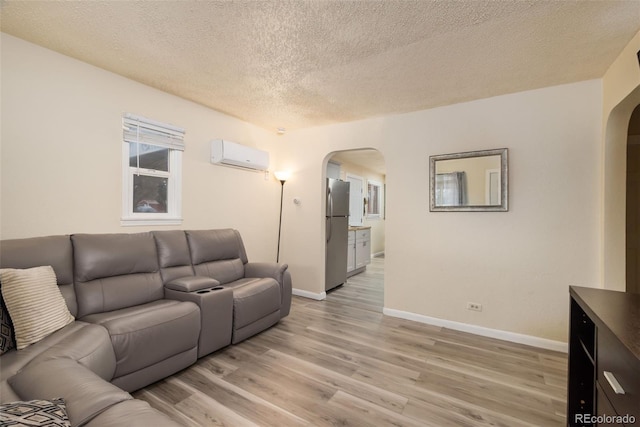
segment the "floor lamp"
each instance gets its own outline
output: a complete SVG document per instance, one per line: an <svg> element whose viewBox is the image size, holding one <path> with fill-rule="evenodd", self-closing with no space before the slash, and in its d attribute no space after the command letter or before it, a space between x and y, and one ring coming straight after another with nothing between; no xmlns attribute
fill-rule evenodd
<svg viewBox="0 0 640 427"><path fill-rule="evenodd" d="M286 171L278 171L274 173L276 179L280 180L281 186L281 193L279 223L278 239L277 252L277 258L276 262L279 262L280 243L281 237L282 216L283 204L283 195L284 185L290 175L290 173Z"/></svg>

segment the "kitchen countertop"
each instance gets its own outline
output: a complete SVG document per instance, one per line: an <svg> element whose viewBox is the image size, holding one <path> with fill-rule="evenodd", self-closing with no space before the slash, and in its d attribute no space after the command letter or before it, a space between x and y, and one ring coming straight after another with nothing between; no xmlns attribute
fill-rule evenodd
<svg viewBox="0 0 640 427"><path fill-rule="evenodd" d="M350 231L354 231L370 229L372 227L368 226L351 226L347 229Z"/></svg>

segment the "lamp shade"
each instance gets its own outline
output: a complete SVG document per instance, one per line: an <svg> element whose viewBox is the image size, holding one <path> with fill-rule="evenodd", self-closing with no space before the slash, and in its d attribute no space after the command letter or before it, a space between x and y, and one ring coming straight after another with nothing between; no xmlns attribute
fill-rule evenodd
<svg viewBox="0 0 640 427"><path fill-rule="evenodd" d="M282 181L286 181L290 178L291 174L289 171L275 171L274 174L277 180Z"/></svg>

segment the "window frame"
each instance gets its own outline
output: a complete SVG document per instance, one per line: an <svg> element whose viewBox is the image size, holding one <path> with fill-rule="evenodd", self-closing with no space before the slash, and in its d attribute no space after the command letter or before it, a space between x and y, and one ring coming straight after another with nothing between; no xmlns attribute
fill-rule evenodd
<svg viewBox="0 0 640 427"><path fill-rule="evenodd" d="M367 180L367 200L366 215L367 219L383 218L383 213L382 209L383 205L383 183L373 180ZM377 203L375 203L376 212L372 212L371 193L371 187L377 187Z"/></svg>
<svg viewBox="0 0 640 427"><path fill-rule="evenodd" d="M130 165L130 145L132 141L127 141L123 135L122 146L122 205L121 226L175 225L181 225L183 220L182 215L182 150L164 146L150 142L142 141L137 142L168 149L168 171L142 168ZM167 213L134 212L133 200L134 196L134 175L139 175L164 178L168 178L167 189ZM150 123L157 127L163 127L162 123L125 113L123 117L123 128L125 120L138 120L142 123ZM163 125L168 129L178 129L170 125Z"/></svg>

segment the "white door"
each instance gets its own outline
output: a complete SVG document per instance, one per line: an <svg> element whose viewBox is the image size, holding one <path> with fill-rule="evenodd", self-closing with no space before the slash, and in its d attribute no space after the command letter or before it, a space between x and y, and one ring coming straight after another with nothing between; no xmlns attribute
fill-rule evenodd
<svg viewBox="0 0 640 427"><path fill-rule="evenodd" d="M487 169L486 172L485 197L485 204L492 206L497 206L501 205L500 194L501 196L501 188L500 175L501 171L498 169Z"/></svg>
<svg viewBox="0 0 640 427"><path fill-rule="evenodd" d="M349 212L350 210L349 223L350 226L359 226L363 225L364 212L363 211L364 207L363 178L359 176L347 174L346 181L351 183L350 185L350 189Z"/></svg>

